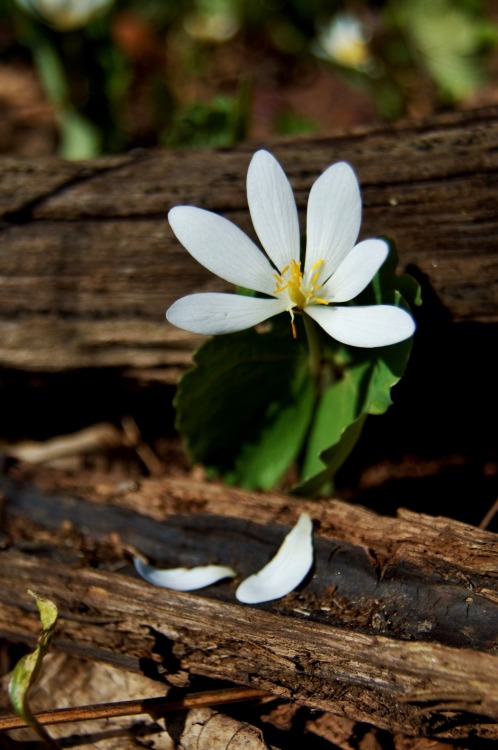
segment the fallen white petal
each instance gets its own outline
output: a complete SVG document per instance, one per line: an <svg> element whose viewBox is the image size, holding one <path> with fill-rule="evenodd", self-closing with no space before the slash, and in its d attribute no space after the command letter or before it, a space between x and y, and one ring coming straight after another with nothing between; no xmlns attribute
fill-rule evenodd
<svg viewBox="0 0 498 750"><path fill-rule="evenodd" d="M252 157L247 176L247 197L252 221L260 242L280 272L292 260L299 260L300 250L300 236L298 216L293 192L286 175L277 160L268 151L260 150Z"/></svg>
<svg viewBox="0 0 498 750"><path fill-rule="evenodd" d="M221 216L206 210L189 206L177 206L170 210L168 218L175 235L193 257L206 268L221 278L231 283L271 295L275 288L275 281L272 267L262 251L251 241L249 237L233 223Z"/></svg>
<svg viewBox="0 0 498 750"><path fill-rule="evenodd" d="M256 604L280 598L294 590L302 581L310 570L313 562L312 521L307 514L303 513L294 527L287 535L278 551L272 560L257 573L244 580L236 590L236 597L241 603Z"/></svg>
<svg viewBox="0 0 498 750"><path fill-rule="evenodd" d="M222 579L235 577L237 574L231 567L216 565L199 566L190 569L186 568L158 569L145 563L139 558L135 556L134 561L135 569L140 576L150 583L157 586L168 588L178 591L188 591L203 588L211 585Z"/></svg>
<svg viewBox="0 0 498 750"><path fill-rule="evenodd" d="M264 321L283 311L287 304L286 299L263 299L239 295L219 293L202 293L187 296L179 299L167 310L166 317L169 322L178 327L197 334L208 335L226 334L247 329Z"/></svg>
<svg viewBox="0 0 498 750"><path fill-rule="evenodd" d="M306 313L311 317L332 337L345 344L367 348L380 347L398 343L412 336L415 330L415 324L411 316L401 308L388 305L382 305L347 307L337 307L317 305L309 305L306 309Z"/></svg>
<svg viewBox="0 0 498 750"><path fill-rule="evenodd" d="M358 244L348 253L330 279L319 291L319 295L328 301L337 303L346 302L353 299L365 289L386 259L389 251L389 246L385 241L378 239L368 239Z"/></svg>
<svg viewBox="0 0 498 750"><path fill-rule="evenodd" d="M318 261L322 260L320 279L325 280L337 269L343 259L355 244L358 236L361 220L361 200L357 178L348 163L340 162L328 168L313 184L309 197L307 213L307 245L304 271L309 272Z"/></svg>

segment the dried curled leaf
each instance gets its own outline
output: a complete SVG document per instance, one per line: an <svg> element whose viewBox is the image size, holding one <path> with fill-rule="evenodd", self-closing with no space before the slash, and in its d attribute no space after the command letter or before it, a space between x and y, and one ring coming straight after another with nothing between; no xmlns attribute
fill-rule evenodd
<svg viewBox="0 0 498 750"><path fill-rule="evenodd" d="M208 708L199 708L190 710L187 716L185 727L180 739L179 750L230 750L268 750L268 746L263 737L261 730L246 723L238 721Z"/></svg>

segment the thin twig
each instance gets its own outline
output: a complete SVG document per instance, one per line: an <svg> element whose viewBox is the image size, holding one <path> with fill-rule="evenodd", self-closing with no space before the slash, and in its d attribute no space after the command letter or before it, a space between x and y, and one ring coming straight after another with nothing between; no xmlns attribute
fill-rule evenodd
<svg viewBox="0 0 498 750"><path fill-rule="evenodd" d="M482 520L479 525L479 528L484 530L488 527L491 521L498 511L498 497L491 507L487 512Z"/></svg>
<svg viewBox="0 0 498 750"><path fill-rule="evenodd" d="M34 716L41 725L55 724L143 714L148 714L153 718L159 718L164 714L196 707L203 707L260 698L269 697L268 693L261 689L245 687L232 688L192 693L178 700L169 700L165 697L96 704L81 707L58 709L40 713ZM14 715L0 717L0 730L6 730L24 728L28 725L20 718Z"/></svg>

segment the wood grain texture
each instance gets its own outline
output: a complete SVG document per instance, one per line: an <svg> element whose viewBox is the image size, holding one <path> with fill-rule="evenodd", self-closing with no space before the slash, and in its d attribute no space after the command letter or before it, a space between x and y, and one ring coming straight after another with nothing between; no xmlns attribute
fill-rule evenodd
<svg viewBox="0 0 498 750"><path fill-rule="evenodd" d="M61 477L56 473L37 470L33 477L2 477L0 489L4 496L4 550L0 554L0 634L12 640L33 641L39 626L32 599L24 593L28 588L55 600L61 613L55 646L86 657L112 661L126 668L166 674L166 679L181 684L187 672L222 678L285 696L307 705L407 734L458 737L473 735L498 739L498 539L496 535L444 518L435 518L401 511L398 518L386 518L343 502L293 500L276 494L260 495L210 484L176 480L146 480L139 486ZM221 561L234 565L243 577L266 562L301 511L309 512L314 521L314 570L298 591L280 600L255 607L238 604L234 597L235 582L226 582L197 593L180 593L153 588L135 578L124 549L137 548L162 565L190 565Z"/></svg>
<svg viewBox="0 0 498 750"><path fill-rule="evenodd" d="M245 192L246 170L255 146L216 150L139 152L90 162L68 163L52 159L31 162L9 158L0 160L1 293L0 298L0 365L14 368L51 371L85 367L163 368L171 381L190 360L191 350L201 339L174 329L164 321L164 310L180 295L197 291L227 290L231 287L199 266L175 239L165 218L172 205L191 204L222 213L252 234ZM498 108L493 107L330 137L295 139L266 144L282 162L295 191L304 230L304 211L310 187L318 174L334 161L347 160L354 166L361 182L364 207L361 237L390 234L398 245L402 268L415 267L456 321L497 322L498 274Z"/></svg>

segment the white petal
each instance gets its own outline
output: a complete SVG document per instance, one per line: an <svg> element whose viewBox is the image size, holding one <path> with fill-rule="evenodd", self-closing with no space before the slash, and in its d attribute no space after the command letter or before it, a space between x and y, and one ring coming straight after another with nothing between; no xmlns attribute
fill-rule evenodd
<svg viewBox="0 0 498 750"><path fill-rule="evenodd" d="M271 295L275 288L275 280L273 276L273 269L261 250L234 224L223 217L206 210L189 206L178 206L170 210L168 217L171 226L176 236L193 257L206 268L218 276L234 284Z"/></svg>
<svg viewBox="0 0 498 750"><path fill-rule="evenodd" d="M188 569L184 568L158 569L145 563L136 556L134 560L135 569L140 576L150 583L157 586L168 588L178 591L188 591L203 588L211 585L224 578L234 578L237 574L231 567L215 565L200 566Z"/></svg>
<svg viewBox="0 0 498 750"><path fill-rule="evenodd" d="M317 180L312 187L309 198L307 213L307 245L305 263L305 271L309 273L311 269L318 261L322 260L320 280L324 281L337 269L343 259L356 243L361 223L361 200L357 179L351 167L346 162L341 162L328 168Z"/></svg>
<svg viewBox="0 0 498 750"><path fill-rule="evenodd" d="M249 328L285 310L287 305L287 299L262 299L240 295L217 293L204 293L189 295L179 299L167 310L166 317L169 322L178 327L197 334L212 335L231 333Z"/></svg>
<svg viewBox="0 0 498 750"><path fill-rule="evenodd" d="M308 305L305 311L311 317L332 337L343 343L354 346L367 348L380 347L397 343L410 337L415 332L415 324L411 316L401 308L388 305L380 305L349 307L335 307L319 305Z"/></svg>
<svg viewBox="0 0 498 750"><path fill-rule="evenodd" d="M299 260L300 252L300 236L297 210L291 186L280 164L268 151L260 150L252 157L247 176L247 197L252 221L260 242L280 272L292 259Z"/></svg>
<svg viewBox="0 0 498 750"><path fill-rule="evenodd" d="M312 522L307 514L303 513L294 527L287 535L274 558L257 573L244 580L236 590L236 598L243 603L256 604L276 599L284 596L294 590L302 581L310 570L313 561Z"/></svg>
<svg viewBox="0 0 498 750"><path fill-rule="evenodd" d="M365 289L385 260L389 251L389 246L385 241L378 239L369 239L358 244L348 253L330 279L316 294L329 301L338 303L352 300Z"/></svg>

